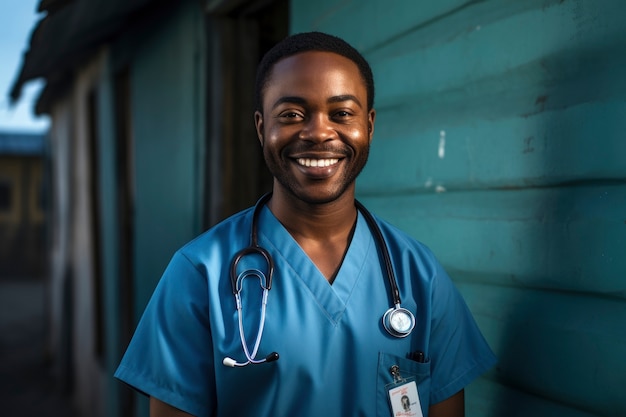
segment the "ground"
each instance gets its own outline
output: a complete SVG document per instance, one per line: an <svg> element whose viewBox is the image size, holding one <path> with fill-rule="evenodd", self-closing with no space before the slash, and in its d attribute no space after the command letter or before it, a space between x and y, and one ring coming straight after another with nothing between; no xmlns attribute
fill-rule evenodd
<svg viewBox="0 0 626 417"><path fill-rule="evenodd" d="M50 364L48 352L46 348L46 324L44 304L45 287L42 280L29 278L10 278L0 277L0 414L4 417L76 417L71 405L71 401L61 381L56 377Z"/></svg>

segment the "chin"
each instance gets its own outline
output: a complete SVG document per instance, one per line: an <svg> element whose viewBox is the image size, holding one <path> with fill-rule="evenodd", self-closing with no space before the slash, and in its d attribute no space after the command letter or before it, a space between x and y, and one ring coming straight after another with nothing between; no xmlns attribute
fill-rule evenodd
<svg viewBox="0 0 626 417"><path fill-rule="evenodd" d="M309 190L311 189L300 190L293 192L292 195L298 199L308 204L315 205L329 204L341 199L348 191L348 187L343 187L339 189L323 190Z"/></svg>

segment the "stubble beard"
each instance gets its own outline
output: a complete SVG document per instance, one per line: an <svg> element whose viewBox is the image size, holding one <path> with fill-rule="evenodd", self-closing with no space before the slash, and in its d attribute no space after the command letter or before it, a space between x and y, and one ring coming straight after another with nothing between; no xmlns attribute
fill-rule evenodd
<svg viewBox="0 0 626 417"><path fill-rule="evenodd" d="M282 158L277 161L263 149L264 160L268 169L276 181L291 195L307 204L314 205L318 205L330 203L340 198L356 180L356 179L366 165L368 159L370 146L368 145L357 157L351 167L351 170L343 172L336 186L333 186L330 192L312 193L306 192L311 188L317 187L317 185L307 185L301 186L290 173L291 163L287 162L289 158ZM329 188L323 184L319 186ZM320 180L321 183L326 180Z"/></svg>

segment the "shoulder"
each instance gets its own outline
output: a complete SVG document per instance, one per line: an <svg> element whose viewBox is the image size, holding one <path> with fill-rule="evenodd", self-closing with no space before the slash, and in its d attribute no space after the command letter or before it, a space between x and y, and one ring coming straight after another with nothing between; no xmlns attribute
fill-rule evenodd
<svg viewBox="0 0 626 417"><path fill-rule="evenodd" d="M395 268L398 268L406 273L413 272L421 277L428 280L436 280L440 275L445 274L442 267L434 253L426 244L412 236L386 220L374 215L376 221L384 238L387 248Z"/></svg>
<svg viewBox="0 0 626 417"><path fill-rule="evenodd" d="M200 262L208 257L216 255L222 257L229 253L237 250L248 245L249 243L252 214L253 209L249 208L231 216L215 225L192 240L183 246L177 251L177 255L186 257L193 263Z"/></svg>

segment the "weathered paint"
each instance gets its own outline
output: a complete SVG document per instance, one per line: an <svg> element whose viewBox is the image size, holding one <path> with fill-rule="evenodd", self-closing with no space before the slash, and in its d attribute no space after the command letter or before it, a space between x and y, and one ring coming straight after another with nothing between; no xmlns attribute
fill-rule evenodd
<svg viewBox="0 0 626 417"><path fill-rule="evenodd" d="M619 0L474 0L320 1L291 1L291 32L322 30L342 36L361 50L372 65L376 82L377 123L368 165L357 182L357 194L372 210L430 246L454 278L500 361L496 368L467 388L468 416L626 416L626 399L622 393L626 380L626 325L626 163L626 141L622 139L626 114L626 27L623 23L626 4Z"/></svg>

